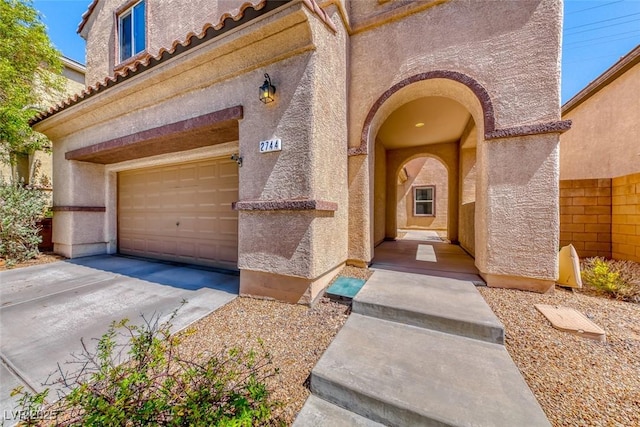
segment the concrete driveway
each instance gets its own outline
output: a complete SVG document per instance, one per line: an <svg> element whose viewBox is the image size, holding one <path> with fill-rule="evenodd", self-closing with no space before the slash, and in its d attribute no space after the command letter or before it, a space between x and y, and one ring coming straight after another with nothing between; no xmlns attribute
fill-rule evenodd
<svg viewBox="0 0 640 427"><path fill-rule="evenodd" d="M80 339L84 337L85 343L96 345L92 338L98 338L105 332L112 321L127 318L141 324L143 315L148 319L157 314L166 319L184 300L188 301L174 320L174 330L182 329L232 300L238 295L239 276L197 268L116 256L96 256L0 272L0 410L10 426L15 401L9 396L11 390L20 384L34 390L43 390L43 384L59 364L69 361L71 353L78 353L81 349Z"/></svg>

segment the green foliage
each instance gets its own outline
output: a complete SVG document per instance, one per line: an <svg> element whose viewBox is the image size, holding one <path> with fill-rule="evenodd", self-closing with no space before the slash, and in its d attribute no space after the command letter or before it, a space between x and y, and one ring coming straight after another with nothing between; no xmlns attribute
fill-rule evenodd
<svg viewBox="0 0 640 427"><path fill-rule="evenodd" d="M43 218L48 204L48 200L45 194L39 189L15 183L7 183L0 179L0 254L10 266L14 264L34 257L38 255L38 246L41 241L39 233L38 221Z"/></svg>
<svg viewBox="0 0 640 427"><path fill-rule="evenodd" d="M600 257L588 258L583 262L581 275L584 285L595 292L607 295L617 299L634 302L640 302L640 281L636 272L638 268L637 264L625 261L606 260Z"/></svg>
<svg viewBox="0 0 640 427"><path fill-rule="evenodd" d="M251 426L273 424L272 411L279 403L272 401L265 380L277 374L277 369L273 368L271 358L259 340L260 351L244 351L236 348L220 351L215 356L185 358L180 355L180 338L170 334L172 316L169 321L160 324L157 318L140 326L132 324L127 320L112 323L107 332L100 338L94 351L89 351L83 341L83 352L72 363L80 368L71 373L66 373L59 369L60 377L55 383L63 388L62 398L48 409L36 404L44 402L45 394L31 394L20 389L14 393L21 396L21 406L15 413L48 414L39 421L32 417L29 422L53 423L57 426L143 426L151 425L174 426ZM55 421L50 418L55 413Z"/></svg>
<svg viewBox="0 0 640 427"><path fill-rule="evenodd" d="M60 98L63 86L63 80L61 76L62 66L59 53L50 42L44 25L37 11L33 8L31 0L0 0L0 162L11 163L11 153L30 153L42 147L47 140L45 136L33 131L29 125L29 121L37 112L45 107L47 100Z"/></svg>

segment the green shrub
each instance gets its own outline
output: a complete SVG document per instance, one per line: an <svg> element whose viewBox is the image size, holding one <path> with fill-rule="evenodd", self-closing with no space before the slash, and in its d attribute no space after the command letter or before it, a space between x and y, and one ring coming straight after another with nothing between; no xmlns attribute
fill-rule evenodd
<svg viewBox="0 0 640 427"><path fill-rule="evenodd" d="M0 256L6 259L8 266L38 256L38 245L41 241L37 222L43 217L47 207L47 196L40 190L17 183L7 183L0 179Z"/></svg>
<svg viewBox="0 0 640 427"><path fill-rule="evenodd" d="M605 294L617 299L634 302L640 302L640 283L639 276L637 272L639 268L637 264L627 261L606 260L600 257L595 257L584 260L581 274L584 285L588 288L598 293Z"/></svg>
<svg viewBox="0 0 640 427"><path fill-rule="evenodd" d="M89 351L83 341L83 352L72 361L80 368L68 374L59 368L60 378L51 385L63 386L62 399L45 408L44 401L49 390L34 395L21 389L14 390L14 395L20 395L20 405L15 413L30 414L22 419L26 425L87 426L249 426L273 424L272 412L279 404L271 399L265 380L277 374L270 357L259 340L260 351L244 351L236 348L223 350L211 357L182 358L179 349L180 339L170 334L171 320L160 325L157 318L140 326L133 325L126 319L111 325L108 331L99 339L96 351ZM126 361L121 360L123 354L127 354Z"/></svg>

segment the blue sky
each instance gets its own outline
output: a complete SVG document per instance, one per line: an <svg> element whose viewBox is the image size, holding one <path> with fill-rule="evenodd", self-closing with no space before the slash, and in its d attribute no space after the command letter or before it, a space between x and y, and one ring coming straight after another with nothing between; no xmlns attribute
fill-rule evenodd
<svg viewBox="0 0 640 427"><path fill-rule="evenodd" d="M621 57L640 43L640 0L566 0L563 45L562 72L562 102L565 102L612 65ZM84 52L84 41L76 32L77 26L92 0L35 0L34 5L44 16L44 20L49 29L50 37L56 46L64 55L81 63L85 63Z"/></svg>

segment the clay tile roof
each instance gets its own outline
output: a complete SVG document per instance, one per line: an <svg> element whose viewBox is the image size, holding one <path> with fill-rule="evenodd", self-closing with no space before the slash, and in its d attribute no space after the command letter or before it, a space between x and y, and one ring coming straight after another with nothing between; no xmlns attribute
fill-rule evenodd
<svg viewBox="0 0 640 427"><path fill-rule="evenodd" d="M37 123L59 112L99 93L115 85L170 58L178 55L208 40L212 39L229 30L250 21L260 15L289 3L292 0L280 0L276 1L262 0L247 1L232 11L224 13L216 24L206 23L198 34L191 32L187 34L184 41L175 40L169 48L161 48L155 56L148 54L123 67L115 72L113 77L108 76L102 81L89 86L82 91L40 113L31 120L32 125ZM94 0L88 11L83 16L90 14L92 9L99 0Z"/></svg>
<svg viewBox="0 0 640 427"><path fill-rule="evenodd" d="M89 6L88 7L87 11L84 12L81 18L81 22L79 24L77 29L77 33L80 33L86 24L88 20L96 6L99 0L93 0Z"/></svg>
<svg viewBox="0 0 640 427"><path fill-rule="evenodd" d="M86 88L81 92L53 106L47 110L36 115L30 122L33 125L59 112L99 93L139 73L151 68L196 46L240 25L250 21L260 15L280 7L293 0L249 0L234 10L223 13L216 24L209 23L205 24L199 34L189 32L186 36L184 41L175 40L169 48L161 48L155 56L148 54L123 67L115 72L113 77L107 77L102 81ZM304 4L322 20L332 31L337 31L336 27L324 10L317 4L316 0L301 0ZM99 0L93 0L88 9L83 15L83 19L78 28L78 32L81 31L97 4Z"/></svg>

